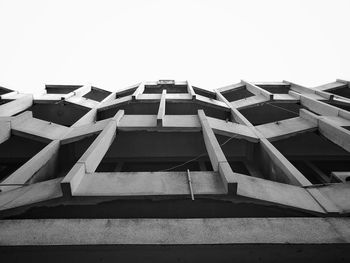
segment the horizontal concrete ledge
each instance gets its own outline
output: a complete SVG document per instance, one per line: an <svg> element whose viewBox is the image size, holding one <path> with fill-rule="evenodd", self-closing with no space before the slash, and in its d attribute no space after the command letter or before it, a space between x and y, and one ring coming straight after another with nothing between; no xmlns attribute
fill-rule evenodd
<svg viewBox="0 0 350 263"><path fill-rule="evenodd" d="M317 123L312 122L300 117L295 117L297 118L293 118L276 122L270 123L265 124L256 126L256 129L265 137L270 141L274 141L286 138L290 136L294 136L294 135L308 131L317 130Z"/></svg>
<svg viewBox="0 0 350 263"><path fill-rule="evenodd" d="M188 180L186 172L111 172L109 173L95 173L85 174L73 194L75 196L159 196L182 195L191 195ZM225 188L218 173L212 172L191 172L192 183L194 195L221 195L225 194Z"/></svg>
<svg viewBox="0 0 350 263"><path fill-rule="evenodd" d="M50 180L32 184L22 187L14 189L13 190L0 193L0 211L29 205L50 200L62 197L63 195L60 187L60 183L63 178L58 178Z"/></svg>
<svg viewBox="0 0 350 263"><path fill-rule="evenodd" d="M350 240L350 219L344 218L228 218L214 218L212 219L58 219L24 220L6 220L0 221L0 246L84 245L92 245L137 244L144 245L151 244L168 245L173 244L177 245L186 244L262 244L348 244Z"/></svg>

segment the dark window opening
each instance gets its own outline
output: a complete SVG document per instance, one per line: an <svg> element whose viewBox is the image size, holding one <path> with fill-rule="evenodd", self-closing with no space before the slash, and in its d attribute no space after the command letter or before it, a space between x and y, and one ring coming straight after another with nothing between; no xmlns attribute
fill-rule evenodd
<svg viewBox="0 0 350 263"><path fill-rule="evenodd" d="M247 90L245 86L243 86L241 87L232 89L232 90L227 91L220 93L230 102L235 101L250 97L254 96L256 95L252 93Z"/></svg>
<svg viewBox="0 0 350 263"><path fill-rule="evenodd" d="M0 144L0 181L5 179L33 157L43 149L47 144L42 142L33 140L26 138L18 136L12 135L9 139Z"/></svg>
<svg viewBox="0 0 350 263"><path fill-rule="evenodd" d="M229 163L231 168L234 172L247 175L251 176L251 174L247 168L244 162L240 161L230 161Z"/></svg>
<svg viewBox="0 0 350 263"><path fill-rule="evenodd" d="M66 144L61 145L58 153L58 157L55 163L55 168L53 173L49 179L61 177L65 176L72 168L94 141L99 134L92 134L85 138L77 141Z"/></svg>
<svg viewBox="0 0 350 263"><path fill-rule="evenodd" d="M101 101L111 94L111 92L95 88L96 87L92 87L91 91L84 95L83 97L100 102Z"/></svg>
<svg viewBox="0 0 350 263"><path fill-rule="evenodd" d="M207 154L202 134L198 132L157 132L137 131L127 132L119 131L110 147L101 162L96 171L99 172L141 172L172 171L187 171L187 169L194 171L212 171L212 169L209 158Z"/></svg>
<svg viewBox="0 0 350 263"><path fill-rule="evenodd" d="M186 102L170 102L166 101L165 114L168 115L197 115L199 109L203 109L207 116L223 120L231 120L231 112L227 109L222 109L217 107L213 107L208 105L198 104L194 102L190 101ZM130 101L130 102L117 105L112 108L104 109L97 111L97 120L103 120L108 118L112 118L120 110L125 110L124 115L157 115L159 108L159 102L149 101L138 102Z"/></svg>
<svg viewBox="0 0 350 263"><path fill-rule="evenodd" d="M45 88L48 94L67 94L74 91L75 90L81 87L83 87L83 85L46 85L46 87Z"/></svg>
<svg viewBox="0 0 350 263"><path fill-rule="evenodd" d="M337 95L348 98L350 98L350 89L347 84L344 84L344 86L329 90L324 90L327 92Z"/></svg>
<svg viewBox="0 0 350 263"><path fill-rule="evenodd" d="M279 121L291 118L299 117L299 110L303 107L298 103L285 103L267 102L259 105L239 110L253 125L259 125Z"/></svg>
<svg viewBox="0 0 350 263"><path fill-rule="evenodd" d="M341 160L323 161L325 160L319 161L315 161L313 162L321 171L329 176L331 175L331 172L345 172L350 171L350 158L343 158L346 160Z"/></svg>
<svg viewBox="0 0 350 263"><path fill-rule="evenodd" d="M59 101L51 103L36 103L26 110L32 111L34 119L35 118L69 127L72 125L87 113L89 109L78 105L74 105L63 101Z"/></svg>
<svg viewBox="0 0 350 263"><path fill-rule="evenodd" d="M335 144L317 132L307 132L274 142L273 145L311 182L314 184L325 183L329 183L331 178L331 172L336 171L350 171L350 153L349 153L339 146Z"/></svg>
<svg viewBox="0 0 350 263"><path fill-rule="evenodd" d="M8 89L4 87L0 86L0 95L3 95L13 91L13 90Z"/></svg>
<svg viewBox="0 0 350 263"><path fill-rule="evenodd" d="M244 174L250 176L259 177L263 177L263 173L257 165L257 162L254 162L254 154L257 144L241 139L234 138L235 134L231 137L216 134L217 140L233 172Z"/></svg>
<svg viewBox="0 0 350 263"><path fill-rule="evenodd" d="M186 161L182 162L126 162L122 167L121 172L152 172L163 171L173 167L174 168L169 171L185 171L188 169L191 171L199 171L200 169L198 163L194 162L191 162L184 164Z"/></svg>
<svg viewBox="0 0 350 263"><path fill-rule="evenodd" d="M326 182L322 176L321 177L319 172L318 174L318 170L309 162L299 160L295 161L291 160L290 161L306 178L313 184L319 184L326 183Z"/></svg>
<svg viewBox="0 0 350 263"><path fill-rule="evenodd" d="M230 111L225 109L221 109L207 105L198 104L193 102L166 102L166 106L165 113L167 115L197 115L199 109L203 109L205 113L207 116L223 120L231 120L231 113Z"/></svg>
<svg viewBox="0 0 350 263"><path fill-rule="evenodd" d="M200 88L194 87L192 87L196 94L206 97L210 99L216 99L216 93L214 92L208 91Z"/></svg>
<svg viewBox="0 0 350 263"><path fill-rule="evenodd" d="M78 219L87 218L160 218L241 218L251 217L255 218L260 217L314 217L315 215L301 210L285 207L269 205L265 205L252 202L229 202L222 200L216 200L212 198L196 198L193 202L190 198L172 199L160 199L156 201L153 199L140 199L115 199L110 201L100 202L98 204L80 203L68 204L70 203L60 204L59 202L54 205L46 206L35 206L23 211L22 209L19 213L3 215L2 218L11 219L25 219L60 218L69 219L74 218Z"/></svg>
<svg viewBox="0 0 350 263"><path fill-rule="evenodd" d="M133 87L135 88L128 88L128 89L117 92L116 93L116 99L128 96L130 96L136 91L137 87Z"/></svg>
<svg viewBox="0 0 350 263"><path fill-rule="evenodd" d="M48 162L42 166L38 172L33 175L27 183L31 184L40 182L52 179L66 176L80 158L92 143L97 136L98 135L94 134L83 139L67 144L61 145L59 149L57 154L52 156Z"/></svg>
<svg viewBox="0 0 350 263"><path fill-rule="evenodd" d="M4 99L0 99L0 105L6 104L7 103L13 100ZM0 93L0 95L1 95L1 94Z"/></svg>
<svg viewBox="0 0 350 263"><path fill-rule="evenodd" d="M124 110L124 114L127 115L157 115L158 113L159 105L159 101L157 102L149 102L147 101L139 102L129 101L131 102L120 104L122 105L117 105L112 108L106 109L101 110L97 112L97 120L102 120L114 117L115 114L120 110Z"/></svg>
<svg viewBox="0 0 350 263"><path fill-rule="evenodd" d="M345 157L350 157L350 153L345 150L339 146L329 140L318 132L306 132L291 137L273 142L273 144L280 152L286 156L296 159L304 159L306 158L316 160L322 158L323 160L344 158Z"/></svg>
<svg viewBox="0 0 350 263"><path fill-rule="evenodd" d="M350 103L347 103L335 101L334 100L332 101L323 101L328 104L339 108L350 112Z"/></svg>
<svg viewBox="0 0 350 263"><path fill-rule="evenodd" d="M142 158L133 158L124 160L122 159L104 159L97 168L97 172L149 172L170 171L168 172L177 171L187 171L187 169L191 171L214 171L213 170L208 156L200 158L193 161L189 161L185 158L177 158L175 157L170 160L158 158L148 159L146 163Z"/></svg>
<svg viewBox="0 0 350 263"><path fill-rule="evenodd" d="M157 85L145 85L144 94L161 94L163 90L164 89L165 89L167 93L188 93L187 86L188 85L182 85L164 84L159 84Z"/></svg>
<svg viewBox="0 0 350 263"><path fill-rule="evenodd" d="M258 84L260 85L255 85L271 93L276 94L288 94L290 89L290 85L281 85L275 84L277 85L269 84Z"/></svg>

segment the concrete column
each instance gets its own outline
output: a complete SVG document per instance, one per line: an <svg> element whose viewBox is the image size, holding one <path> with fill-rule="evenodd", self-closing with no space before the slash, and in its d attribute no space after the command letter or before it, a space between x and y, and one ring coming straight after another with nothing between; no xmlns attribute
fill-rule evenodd
<svg viewBox="0 0 350 263"><path fill-rule="evenodd" d="M162 127L163 125L163 117L165 116L166 102L166 91L165 88L162 92L162 93L159 106L157 118L157 125L158 127Z"/></svg>

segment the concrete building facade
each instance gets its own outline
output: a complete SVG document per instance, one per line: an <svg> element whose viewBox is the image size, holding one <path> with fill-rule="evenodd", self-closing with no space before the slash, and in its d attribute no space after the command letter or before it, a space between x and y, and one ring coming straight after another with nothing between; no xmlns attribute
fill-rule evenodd
<svg viewBox="0 0 350 263"><path fill-rule="evenodd" d="M349 262L350 258L350 110L350 89L348 81L340 80L314 88L305 87L288 81L256 83L245 81L210 91L193 86L187 81L160 80L153 82L145 82L112 92L89 85L46 85L45 93L40 95L23 94L0 86L0 257L9 261L92 262L100 261L145 262L302 262L308 261L329 262Z"/></svg>

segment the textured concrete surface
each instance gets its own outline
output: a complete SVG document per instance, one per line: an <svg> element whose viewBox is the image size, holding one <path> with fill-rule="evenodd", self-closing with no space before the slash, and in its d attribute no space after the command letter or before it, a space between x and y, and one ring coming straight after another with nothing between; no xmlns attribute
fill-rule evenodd
<svg viewBox="0 0 350 263"><path fill-rule="evenodd" d="M278 139L311 129L319 129L322 134L349 151L349 130L338 126L350 126L350 112L329 105L323 101L331 96L321 88L317 90L287 82L264 85L287 85L290 89L288 94L275 94L271 89L267 91L258 84L245 81L210 93L197 92L198 88L192 87L186 81L180 83L181 87L165 87L156 82L133 86L116 93L111 93L108 100L101 103L82 97L89 89L88 85L64 95L64 88L77 86L61 86L56 92L61 94L47 94L33 99L31 95L13 94L5 99L14 100L1 105L0 118L4 127L0 128L0 140L7 140L10 134L24 137L28 135L59 140L61 145L108 128L106 122L117 122L117 139L113 141L113 136L99 136L83 155L80 160L86 167L86 172L93 173L107 150L106 158L122 159L133 158L178 158L184 161L205 152L204 144L206 144L215 171L220 166L220 173L224 183L230 183L230 179L240 179L238 187L238 197L251 198L253 202L267 202L314 212L318 215L322 213L349 213L348 188L342 185L309 188L308 173L303 171L299 172L284 152L276 150L276 145L272 145L267 139ZM122 195L149 194L188 194L187 182L180 176L152 176L141 174L124 175L104 174L99 178L94 174L82 172L77 179L82 179L83 183L79 188L83 195L105 195L118 193ZM300 111L300 117L294 118L299 113L277 123L273 117L269 118L269 122L256 128L238 111L237 107L248 107L270 100L272 95L276 99L281 99L284 103L294 105L298 101L305 107L323 116L318 116L304 109ZM48 182L45 190L42 184L37 184L9 194L0 193L0 204L10 207L39 203L61 195L58 180L54 183ZM267 180L237 175L232 170L227 162L238 160L263 162L261 174ZM220 134L229 136L236 135L241 139L257 142L254 147L244 148L236 140L232 153L247 149L242 155L238 156L222 150L216 139ZM222 194L220 182L216 177L198 175L197 192L207 194ZM160 94L142 94L146 86L155 85L157 90L174 88L176 93L166 94L166 108L161 107L162 127L156 128L156 114L159 110ZM233 92L237 87L249 90L253 96L243 92L246 99L228 102L220 91ZM44 178L40 174L45 173L45 169L38 169L48 164L44 162L36 162L33 171L36 177ZM118 121L112 119L118 108L131 111ZM299 157L306 157L307 148L319 149L315 147L308 147L305 142L302 146L286 148L298 148ZM203 131L197 113L201 108L208 117ZM28 162L19 169L21 178L27 179ZM326 87L330 88L341 86L348 87L348 82L338 81ZM43 150L33 158L46 159L47 151ZM88 123L79 127L63 127L53 122L69 125ZM336 209L329 209L325 206L326 202L335 203ZM29 108L33 112L27 112L11 117L15 113ZM323 149L321 158L329 156L329 149ZM253 150L259 150L260 145L262 154L252 155ZM6 153L3 158L13 158L17 156ZM44 119L45 121L33 118L33 114ZM287 184L295 184L301 187L295 187ZM241 124L230 122L234 119ZM173 138L171 132L178 133ZM339 157L342 153L330 157ZM32 177L30 183L36 182ZM187 131L198 131L196 134ZM206 140L203 144L203 133ZM101 118L105 120L93 122ZM211 137L207 136L209 130ZM136 101L131 101L133 96Z"/></svg>
<svg viewBox="0 0 350 263"><path fill-rule="evenodd" d="M256 129L268 139L271 141L272 139L275 140L284 138L288 136L294 135L297 133L313 130L317 130L317 125L302 118L298 117L294 118L293 118L277 122L264 124L262 125L256 126Z"/></svg>
<svg viewBox="0 0 350 263"><path fill-rule="evenodd" d="M125 196L170 195L189 195L190 193L188 181L186 172L117 172L115 173L99 173L87 174L83 177L81 182L74 193L75 196ZM218 173L210 172L191 172L192 183L194 194L215 194L213 195L225 194L225 190L220 177Z"/></svg>
<svg viewBox="0 0 350 263"><path fill-rule="evenodd" d="M59 245L136 244L159 244L163 245L170 244L283 244L340 244L350 242L350 219L314 218L214 218L212 219L68 219L14 220L4 220L0 222L0 246L18 246Z"/></svg>
<svg viewBox="0 0 350 263"><path fill-rule="evenodd" d="M0 193L0 210L4 210L27 205L61 197L63 195L61 190L60 183L63 178L58 178L22 187L9 191Z"/></svg>
<svg viewBox="0 0 350 263"><path fill-rule="evenodd" d="M241 196L252 198L258 200L262 200L274 203L281 204L288 206L316 212L321 213L325 212L318 202L308 193L306 189L299 187L282 183L273 182L268 180L241 175L237 175L239 176L237 194Z"/></svg>

